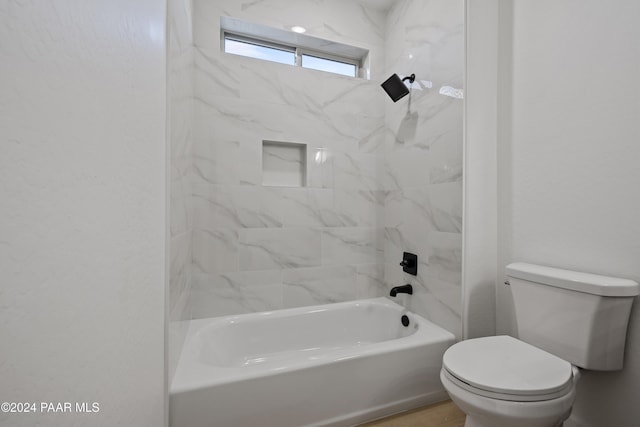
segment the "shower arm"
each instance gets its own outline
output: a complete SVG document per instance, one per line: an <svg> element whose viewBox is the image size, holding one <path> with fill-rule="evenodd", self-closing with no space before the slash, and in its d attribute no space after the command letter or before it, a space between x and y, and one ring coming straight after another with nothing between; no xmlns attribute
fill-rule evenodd
<svg viewBox="0 0 640 427"><path fill-rule="evenodd" d="M410 83L414 83L415 79L415 74L412 73L411 75L403 78L402 80L403 82L407 80L409 80Z"/></svg>

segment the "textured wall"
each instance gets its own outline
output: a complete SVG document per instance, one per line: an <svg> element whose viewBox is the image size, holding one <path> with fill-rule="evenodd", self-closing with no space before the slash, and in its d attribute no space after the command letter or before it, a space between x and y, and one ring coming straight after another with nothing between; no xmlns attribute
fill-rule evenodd
<svg viewBox="0 0 640 427"><path fill-rule="evenodd" d="M161 1L8 1L0 2L0 269L2 276L0 288L0 400L23 402L99 402L101 411L96 414L58 413L13 414L0 412L0 426L70 426L74 425L155 427L163 425L164 414L165 204L166 200L165 103L165 4Z"/></svg>
<svg viewBox="0 0 640 427"><path fill-rule="evenodd" d="M382 295L386 288L381 280L383 195L380 191L377 148L383 139L383 112L379 82L340 76L221 53L219 38L219 15L227 15L281 28L296 24L307 27L309 34L371 49L373 74L379 80L383 37L383 14L365 10L354 2L287 2L274 0L250 3L199 0L195 2L196 88L194 161L193 306L194 318L340 301ZM262 187L262 140L288 141L307 144L308 186L303 188Z"/></svg>
<svg viewBox="0 0 640 427"><path fill-rule="evenodd" d="M169 220L169 328L169 352L168 375L170 384L186 333L187 323L182 321L191 319L190 297L192 246L192 220L190 171L193 165L193 157L192 152L194 129L193 121L194 55L192 28L192 0L168 0L167 35L168 39L167 114L167 127L169 138Z"/></svg>
<svg viewBox="0 0 640 427"><path fill-rule="evenodd" d="M511 174L500 214L509 221L501 222L504 246L510 261L524 261L640 280L640 243L640 223L637 216L640 206L637 191L640 180L638 161L640 154L638 118L640 114L640 50L639 3L632 0L599 1L588 0L577 3L572 1L543 0L534 2L512 2L513 38L512 132L509 145L504 147L506 162L499 166ZM637 403L640 390L640 307L637 300L631 314L624 371L612 373L585 372L577 387L577 398L571 418L574 426L637 426L640 419L640 407ZM515 332L509 288L498 285L498 333Z"/></svg>
<svg viewBox="0 0 640 427"><path fill-rule="evenodd" d="M411 309L460 336L461 324L462 182L463 99L455 97L462 88L464 67L464 13L462 0L406 0L397 3L388 15L386 23L386 75L397 73L402 76L417 74L412 94L395 103L385 98L385 142L383 147L384 169L383 187L386 195L384 203L384 279L389 287L411 282L416 293L405 301ZM417 253L419 262L417 278L403 273L398 265L404 251Z"/></svg>

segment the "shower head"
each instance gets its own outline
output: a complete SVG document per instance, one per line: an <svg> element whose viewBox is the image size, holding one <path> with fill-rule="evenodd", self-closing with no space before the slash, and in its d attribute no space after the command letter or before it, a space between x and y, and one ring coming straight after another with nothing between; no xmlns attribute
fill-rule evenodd
<svg viewBox="0 0 640 427"><path fill-rule="evenodd" d="M400 99L409 94L409 90L403 82L408 79L411 84L415 81L415 74L411 74L411 75L402 79L395 73L390 77L386 81L380 85L395 103Z"/></svg>

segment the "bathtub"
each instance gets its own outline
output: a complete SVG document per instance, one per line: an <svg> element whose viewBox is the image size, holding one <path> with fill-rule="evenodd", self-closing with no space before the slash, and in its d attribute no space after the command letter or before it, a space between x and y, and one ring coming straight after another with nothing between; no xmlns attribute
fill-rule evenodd
<svg viewBox="0 0 640 427"><path fill-rule="evenodd" d="M349 426L448 398L439 380L443 352L456 341L454 335L386 298L377 298L349 302L217 318L192 320L170 390L170 427L252 427ZM400 319L405 314L409 320L408 326L403 326Z"/></svg>

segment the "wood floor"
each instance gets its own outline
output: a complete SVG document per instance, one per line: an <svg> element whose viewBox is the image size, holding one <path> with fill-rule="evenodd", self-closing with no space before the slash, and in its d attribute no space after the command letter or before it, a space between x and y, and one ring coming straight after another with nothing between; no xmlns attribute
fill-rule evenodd
<svg viewBox="0 0 640 427"><path fill-rule="evenodd" d="M389 417L361 425L360 427L463 427L465 422L465 414L457 408L453 402L449 400L411 411L405 412Z"/></svg>

